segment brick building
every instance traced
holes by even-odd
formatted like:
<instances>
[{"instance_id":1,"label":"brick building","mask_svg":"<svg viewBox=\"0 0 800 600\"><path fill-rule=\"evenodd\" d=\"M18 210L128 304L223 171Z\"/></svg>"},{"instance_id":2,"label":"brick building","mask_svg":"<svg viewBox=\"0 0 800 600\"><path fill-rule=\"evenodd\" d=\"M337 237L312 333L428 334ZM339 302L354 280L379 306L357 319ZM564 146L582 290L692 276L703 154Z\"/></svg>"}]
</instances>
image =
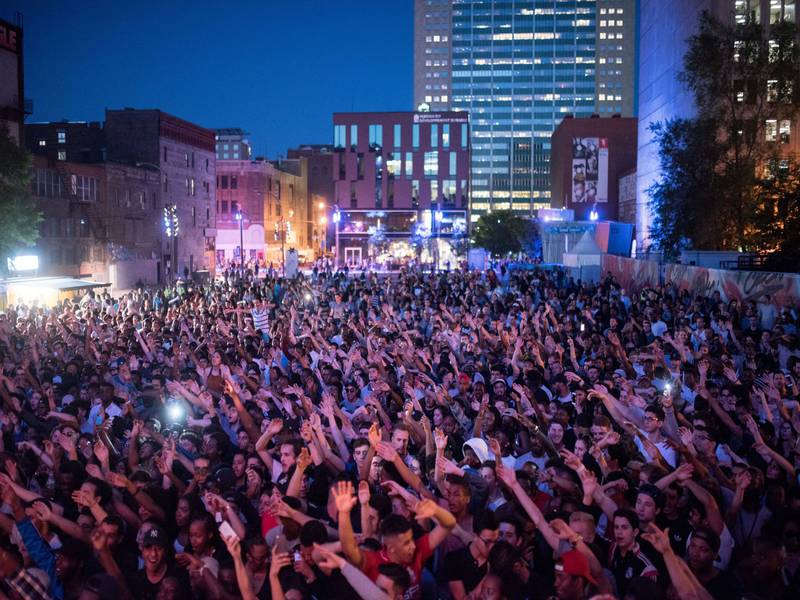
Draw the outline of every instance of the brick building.
<instances>
[{"instance_id":1,"label":"brick building","mask_svg":"<svg viewBox=\"0 0 800 600\"><path fill-rule=\"evenodd\" d=\"M156 218L163 221L164 239L160 255L161 269L171 277L180 276L202 269L213 270L215 258L214 245L216 236L215 225L215 135L213 131L157 110L126 109L106 110L105 133L108 160L153 169L160 174L161 200ZM177 262L176 269L172 268L173 261Z\"/></svg>"},{"instance_id":2,"label":"brick building","mask_svg":"<svg viewBox=\"0 0 800 600\"><path fill-rule=\"evenodd\" d=\"M106 157L105 131L102 123L98 122L72 121L60 121L62 122L30 123L26 125L25 134L26 144L30 152L38 156L43 156L52 161L63 161L87 163L102 163Z\"/></svg>"},{"instance_id":3,"label":"brick building","mask_svg":"<svg viewBox=\"0 0 800 600\"><path fill-rule=\"evenodd\" d=\"M310 144L287 150L287 160L305 158L308 164L307 203L307 211L310 221L307 225L307 234L312 241L314 248L323 248L329 252L333 252L333 214L335 209L333 171L334 158L333 147L326 145Z\"/></svg>"},{"instance_id":4,"label":"brick building","mask_svg":"<svg viewBox=\"0 0 800 600\"><path fill-rule=\"evenodd\" d=\"M98 281L109 282L118 288L129 288L138 281L154 284L160 280L156 264L161 243L161 234L158 221L152 219L159 189L159 177L154 171L123 164L107 163L90 164L49 159L42 156L34 156L31 188L37 206L43 217L40 227L40 236L34 251L39 257L39 275L91 276Z\"/></svg>"},{"instance_id":5,"label":"brick building","mask_svg":"<svg viewBox=\"0 0 800 600\"><path fill-rule=\"evenodd\" d=\"M286 234L284 249L296 248L301 255L309 259L314 250L306 227L308 219L307 160L303 158L279 163L262 160L245 161L219 160L216 164L216 259L218 263L233 260L238 262L241 244L244 243L244 255L246 260L257 259L279 264L281 260L280 232L285 228ZM237 214L242 215L242 220L237 219Z\"/></svg>"}]
</instances>

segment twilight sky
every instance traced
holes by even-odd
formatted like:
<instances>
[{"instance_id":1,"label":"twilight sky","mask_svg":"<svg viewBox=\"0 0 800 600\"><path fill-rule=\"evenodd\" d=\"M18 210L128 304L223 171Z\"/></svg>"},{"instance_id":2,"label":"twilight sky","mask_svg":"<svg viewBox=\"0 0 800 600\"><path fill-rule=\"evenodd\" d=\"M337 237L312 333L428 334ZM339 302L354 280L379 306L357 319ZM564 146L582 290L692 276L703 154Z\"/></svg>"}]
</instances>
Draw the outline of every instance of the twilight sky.
<instances>
[{"instance_id":1,"label":"twilight sky","mask_svg":"<svg viewBox=\"0 0 800 600\"><path fill-rule=\"evenodd\" d=\"M15 12L23 12L26 96L34 100L34 112L29 121L73 120L102 121L105 108L158 108L206 127L240 127L250 132L255 153L273 158L302 143L332 143L332 112L410 110L413 102L413 0L134 0L79 0L5 0L0 17L13 21Z\"/></svg>"}]
</instances>

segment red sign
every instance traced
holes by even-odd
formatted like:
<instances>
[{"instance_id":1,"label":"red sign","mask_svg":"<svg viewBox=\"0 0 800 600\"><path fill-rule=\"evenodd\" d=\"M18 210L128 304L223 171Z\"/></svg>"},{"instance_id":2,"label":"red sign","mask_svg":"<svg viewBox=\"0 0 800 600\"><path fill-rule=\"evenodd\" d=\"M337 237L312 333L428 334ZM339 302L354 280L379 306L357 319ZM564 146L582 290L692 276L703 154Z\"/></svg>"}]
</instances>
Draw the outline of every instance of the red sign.
<instances>
[{"instance_id":1,"label":"red sign","mask_svg":"<svg viewBox=\"0 0 800 600\"><path fill-rule=\"evenodd\" d=\"M0 46L16 53L18 53L17 35L17 31L0 24Z\"/></svg>"}]
</instances>

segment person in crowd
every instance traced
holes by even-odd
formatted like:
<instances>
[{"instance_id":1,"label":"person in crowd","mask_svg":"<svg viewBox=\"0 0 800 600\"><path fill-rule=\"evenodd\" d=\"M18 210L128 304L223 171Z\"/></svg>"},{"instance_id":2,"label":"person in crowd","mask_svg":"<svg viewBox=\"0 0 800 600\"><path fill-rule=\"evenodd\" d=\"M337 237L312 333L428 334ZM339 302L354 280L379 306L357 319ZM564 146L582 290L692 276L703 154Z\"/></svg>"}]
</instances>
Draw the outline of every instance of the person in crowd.
<instances>
[{"instance_id":1,"label":"person in crowd","mask_svg":"<svg viewBox=\"0 0 800 600\"><path fill-rule=\"evenodd\" d=\"M776 294L735 300L713 290L685 290L672 281L656 287L623 286L609 273L594 283L573 280L564 270L503 262L485 271L424 272L414 265L382 275L321 265L309 277L281 278L274 266L232 263L214 280L131 291L118 298L104 292L44 305L10 305L0 316L0 599L74 600L185 599L491 599L688 598L693 600L800 597L800 352L797 303Z\"/></svg>"}]
</instances>

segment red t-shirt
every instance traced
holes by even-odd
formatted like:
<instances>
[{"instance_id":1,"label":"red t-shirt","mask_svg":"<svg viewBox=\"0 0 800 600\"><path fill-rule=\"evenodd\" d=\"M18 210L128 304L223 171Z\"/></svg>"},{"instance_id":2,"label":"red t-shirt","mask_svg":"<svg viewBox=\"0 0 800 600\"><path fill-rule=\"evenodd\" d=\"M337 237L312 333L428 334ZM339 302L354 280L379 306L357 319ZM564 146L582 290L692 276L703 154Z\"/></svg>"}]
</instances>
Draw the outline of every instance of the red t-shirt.
<instances>
[{"instance_id":1,"label":"red t-shirt","mask_svg":"<svg viewBox=\"0 0 800 600\"><path fill-rule=\"evenodd\" d=\"M419 600L421 597L421 590L420 586L421 574L425 564L432 555L433 551L430 546L429 538L429 534L426 534L415 541L416 547L412 560L409 564L403 565L407 570L411 579L411 583L404 596L407 600ZM379 574L378 569L380 565L392 562L387 555L384 548L377 552L371 551L362 551L364 558L364 564L363 571L372 581L376 580Z\"/></svg>"}]
</instances>

